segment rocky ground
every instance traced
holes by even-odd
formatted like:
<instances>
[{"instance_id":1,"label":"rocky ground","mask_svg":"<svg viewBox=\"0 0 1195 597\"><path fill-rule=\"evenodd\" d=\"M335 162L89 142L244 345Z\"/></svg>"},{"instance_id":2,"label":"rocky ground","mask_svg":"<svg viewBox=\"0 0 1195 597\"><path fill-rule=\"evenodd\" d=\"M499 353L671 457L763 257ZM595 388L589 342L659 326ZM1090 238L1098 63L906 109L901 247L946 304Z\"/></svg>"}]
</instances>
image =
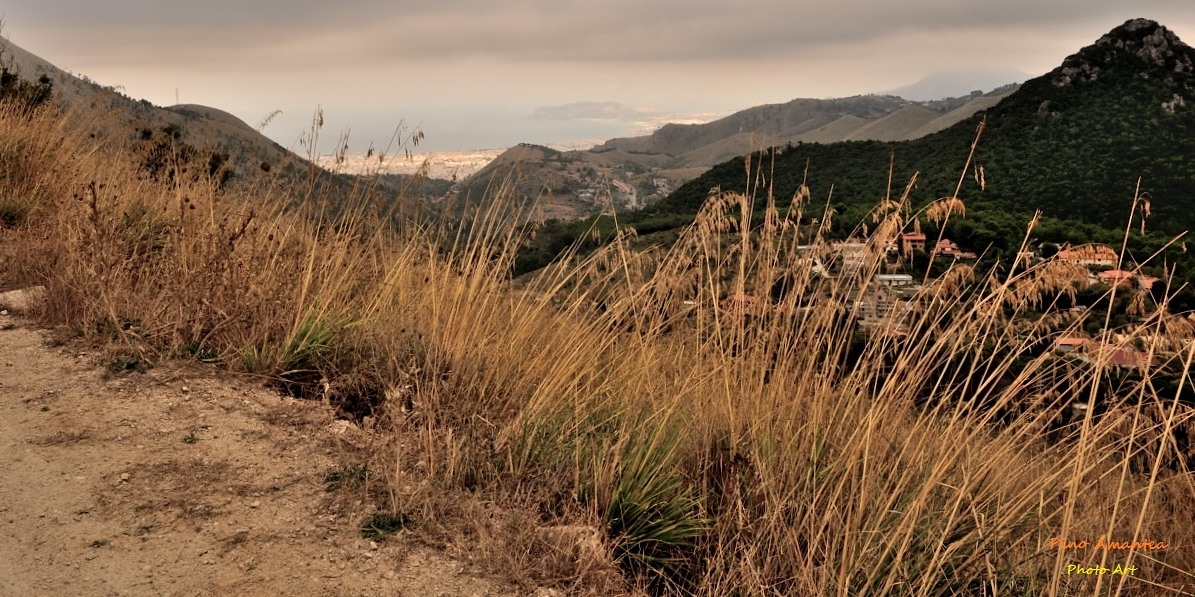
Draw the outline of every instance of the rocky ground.
<instances>
[{"instance_id":1,"label":"rocky ground","mask_svg":"<svg viewBox=\"0 0 1195 597\"><path fill-rule=\"evenodd\" d=\"M484 576L477 568L421 544L403 531L377 542L362 537L359 526L373 511L360 492L327 490L326 473L357 461L363 431L335 418L325 405L281 397L251 379L221 376L198 365L157 367L144 373L110 375L103 367L103 354L73 343L58 345L51 334L9 314L0 319L0 595L517 595L512 585Z\"/></svg>"}]
</instances>

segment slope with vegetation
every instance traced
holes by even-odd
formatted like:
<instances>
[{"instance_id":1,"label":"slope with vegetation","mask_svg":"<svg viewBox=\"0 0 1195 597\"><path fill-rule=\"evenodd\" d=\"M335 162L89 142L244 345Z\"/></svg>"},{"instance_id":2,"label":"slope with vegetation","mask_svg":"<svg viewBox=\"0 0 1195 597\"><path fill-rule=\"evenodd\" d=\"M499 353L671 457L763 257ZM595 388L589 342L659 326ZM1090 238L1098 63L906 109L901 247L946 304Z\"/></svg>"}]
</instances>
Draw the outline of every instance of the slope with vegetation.
<instances>
[{"instance_id":1,"label":"slope with vegetation","mask_svg":"<svg viewBox=\"0 0 1195 597\"><path fill-rule=\"evenodd\" d=\"M1119 245L1129 218L1130 201L1140 180L1140 190L1148 199L1149 217L1129 235L1129 251L1140 261L1166 246L1173 236L1195 227L1195 212L1190 208L1195 191L1195 77L1191 66L1195 52L1164 27L1150 21L1132 20L1075 54L1050 73L1030 81L989 109L938 133L908 142L791 143L721 163L639 214L623 214L623 223L648 233L687 225L714 190L773 194L783 209L802 184L808 184L814 197L835 212L835 234L847 235L890 190L916 178L911 196L916 207L958 192L967 207L967 217L953 219L946 234L962 245L994 257L1015 252L1026 221L1039 208L1044 216L1035 234L1039 242L1079 244L1096 241ZM526 268L538 267L553 246L567 245L587 224L560 223L546 227L528 251ZM1195 268L1195 259L1178 244L1164 254L1169 266L1178 266L1185 279ZM960 182L959 169L981 121L986 123L971 166ZM1163 258L1155 260L1161 274Z\"/></svg>"},{"instance_id":2,"label":"slope with vegetation","mask_svg":"<svg viewBox=\"0 0 1195 597\"><path fill-rule=\"evenodd\" d=\"M418 144L422 134L416 131L394 138L392 147L368 150L377 160L377 168L367 167L363 172L344 172L342 166L349 139L341 137L331 152L331 169L336 171L332 177L315 165L322 157L317 150L323 114L318 108L313 116L312 128L298 140L302 156L269 139L261 132L273 118L269 115L255 128L226 111L194 104L159 107L145 100L133 100L115 86L103 86L85 77L66 72L0 36L0 53L6 73L15 81L53 91L52 102L65 111L106 111L110 116L93 123L94 132L102 132L113 141L128 145L155 176L171 177L168 162L180 153L179 161L208 172L222 183L249 189L264 176L279 179L279 184L297 184L309 186L319 170L320 185L335 186L340 194L351 193L353 187L365 185L389 196L391 204L403 195L409 208L425 209L426 199L443 197L449 182L432 180L425 176L379 175L386 151L396 154Z\"/></svg>"},{"instance_id":3,"label":"slope with vegetation","mask_svg":"<svg viewBox=\"0 0 1195 597\"><path fill-rule=\"evenodd\" d=\"M670 249L636 249L625 235L585 257L572 252L533 278L511 281L516 253L528 238L503 208L470 215L461 226L441 227L380 216L365 186L346 198L329 186L295 190L266 184L250 194L220 184L201 170L166 180L149 176L135 155L49 107L29 111L6 103L0 114L0 193L25 214L0 228L0 289L40 284L46 288L39 316L144 367L165 359L197 359L233 374L250 374L291 395L322 399L386 438L367 467L376 474L364 498L429 542L454 545L515 582L600 594L714 595L1135 594L1183 590L1195 581L1191 430L1191 324L1167 312L1165 296L1123 343L1147 352L1151 366L1124 376L1106 358L1074 363L1043 347L1090 324L1090 314L1052 325L1023 323L1066 291L1054 263L989 272L958 265L918 290L908 306L863 334L860 302L906 222L910 196L895 196L879 210L853 276L819 276L803 245L824 245L833 224L804 217L822 211L805 188L785 215L761 198L759 228L742 225L757 208L749 194L727 192L706 203ZM1137 566L1135 575L1068 575L1076 564ZM1130 548L1068 550L1058 539L1127 542ZM1155 362L1179 383L1154 384ZM356 210L320 210L319 205L356 205ZM1186 339L1171 349L1158 338Z\"/></svg>"},{"instance_id":4,"label":"slope with vegetation","mask_svg":"<svg viewBox=\"0 0 1195 597\"><path fill-rule=\"evenodd\" d=\"M611 140L594 148L594 152L616 151L667 156L669 167L708 166L748 153L759 142L785 143L807 141L831 142L853 140L893 141L914 139L935 132L972 115L1015 90L1016 85L1008 85L987 93L975 92L971 96L919 102L886 95L871 95L832 99L795 99L787 103L753 107L706 124L668 124L648 136Z\"/></svg>"},{"instance_id":5,"label":"slope with vegetation","mask_svg":"<svg viewBox=\"0 0 1195 597\"><path fill-rule=\"evenodd\" d=\"M913 197L918 205L955 194L959 163L981 119L987 124L976 152L974 170L967 172L962 197L967 201L968 217L949 232L953 238L981 250L992 244L999 251L1013 250L1027 217L1039 208L1048 219L1040 233L1047 240L1077 242L1118 238L1129 218L1128 207L1138 178L1151 206L1145 229L1171 235L1195 228L1195 212L1190 207L1195 188L1195 109L1186 98L1195 98L1195 51L1158 23L1137 19L1117 28L1042 77L1029 81L994 107L940 133L905 143L794 144L754 155L753 160L766 171L766 182L783 204L807 178L815 197L826 198L849 230L885 191L890 162L897 182L918 178ZM743 157L717 166L654 207L656 214L694 214L712 189L748 191ZM1142 237L1141 251L1161 246Z\"/></svg>"},{"instance_id":6,"label":"slope with vegetation","mask_svg":"<svg viewBox=\"0 0 1195 597\"><path fill-rule=\"evenodd\" d=\"M0 38L0 45L5 61L14 72L29 80L41 80L53 86L56 103L66 109L108 110L114 115L103 124L130 140L147 140L148 134L161 135L163 131L174 137L174 141L212 155L218 156L231 175L252 176L263 162L284 169L301 169L298 157L267 138L234 116L223 111L196 105L182 105L165 108L155 106L146 100L136 101L123 94L117 87L101 85L87 78L68 73L30 52L23 49L4 38Z\"/></svg>"},{"instance_id":7,"label":"slope with vegetation","mask_svg":"<svg viewBox=\"0 0 1195 597\"><path fill-rule=\"evenodd\" d=\"M1013 91L1016 86L1005 86L989 93L917 103L897 97L875 95L833 99L796 99L786 103L753 107L705 124L668 124L647 136L611 139L589 150L562 152L540 147L538 155L524 146L514 147L456 186L454 193L458 203L479 204L487 195L486 190L506 183L521 201L546 197L545 208L537 219L575 219L613 209L634 211L657 201L714 165L753 150L761 143L830 142L848 140L898 140L913 139L937 132L986 108Z\"/></svg>"}]
</instances>

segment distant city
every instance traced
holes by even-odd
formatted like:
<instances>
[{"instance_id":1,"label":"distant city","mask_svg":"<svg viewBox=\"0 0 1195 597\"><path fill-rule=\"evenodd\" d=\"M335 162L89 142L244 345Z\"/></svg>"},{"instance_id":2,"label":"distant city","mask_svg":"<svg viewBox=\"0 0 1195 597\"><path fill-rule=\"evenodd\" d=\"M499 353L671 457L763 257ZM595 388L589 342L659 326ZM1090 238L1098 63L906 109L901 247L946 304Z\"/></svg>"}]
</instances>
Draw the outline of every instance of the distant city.
<instances>
[{"instance_id":1,"label":"distant city","mask_svg":"<svg viewBox=\"0 0 1195 597\"><path fill-rule=\"evenodd\" d=\"M726 113L713 113L671 114L646 111L633 112L629 109L619 115L608 117L576 112L577 103L564 106L537 109L534 115L521 123L529 131L544 129L542 134L561 140L538 143L560 151L586 150L600 144L615 136L634 136L649 135L665 124L702 124L723 117ZM521 141L490 147L401 152L382 156L359 153L346 154L339 165L333 156L324 156L319 161L323 167L348 173L413 174L423 171L430 177L449 180L465 178L483 167L504 151ZM570 131L585 133L595 129L607 135L573 139L567 138ZM571 108L572 114L558 117L543 114L567 113ZM434 131L426 134L434 140L436 135Z\"/></svg>"}]
</instances>

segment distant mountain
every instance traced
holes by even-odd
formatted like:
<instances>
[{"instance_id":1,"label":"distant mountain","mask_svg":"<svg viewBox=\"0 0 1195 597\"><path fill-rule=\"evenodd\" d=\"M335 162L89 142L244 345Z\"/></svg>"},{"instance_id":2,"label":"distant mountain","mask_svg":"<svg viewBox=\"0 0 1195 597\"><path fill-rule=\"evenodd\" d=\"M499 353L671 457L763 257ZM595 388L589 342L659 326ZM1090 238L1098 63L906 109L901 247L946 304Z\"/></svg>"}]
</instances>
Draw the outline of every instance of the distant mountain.
<instances>
[{"instance_id":1,"label":"distant mountain","mask_svg":"<svg viewBox=\"0 0 1195 597\"><path fill-rule=\"evenodd\" d=\"M1016 88L1006 86L986 94L978 94L930 102L916 102L889 95L867 95L836 99L795 99L787 103L753 107L705 124L684 125L674 124L665 125L649 136L611 140L594 148L594 152L618 151L666 156L667 167L688 167L709 166L728 159L744 155L762 146L806 141L829 142L844 140L902 140L916 138L945 128L992 104Z\"/></svg>"},{"instance_id":2,"label":"distant mountain","mask_svg":"<svg viewBox=\"0 0 1195 597\"><path fill-rule=\"evenodd\" d=\"M537 120L609 120L633 122L641 119L656 117L659 113L649 109L630 107L617 102L605 102L583 101L557 106L548 106L536 108L530 118Z\"/></svg>"},{"instance_id":3,"label":"distant mountain","mask_svg":"<svg viewBox=\"0 0 1195 597\"><path fill-rule=\"evenodd\" d=\"M622 210L636 210L652 204L717 163L774 144L796 142L829 142L847 140L900 140L920 137L943 129L997 103L1016 88L1009 85L988 93L931 102L915 102L892 96L860 96L837 99L798 99L782 104L757 106L705 124L667 124L648 136L613 139L585 151L528 150L526 146L515 147L457 185L455 194L461 203L484 201L489 191L516 172L518 183L510 188L518 199L551 198L539 217L577 218L600 212L611 205ZM573 118L626 115L627 108L613 103L580 103L536 112L539 118Z\"/></svg>"},{"instance_id":4,"label":"distant mountain","mask_svg":"<svg viewBox=\"0 0 1195 597\"><path fill-rule=\"evenodd\" d=\"M1006 250L1020 238L1030 214L1039 208L1049 220L1035 233L1046 238L1079 241L1097 236L1118 240L1128 222L1137 178L1150 205L1147 229L1172 235L1195 228L1195 52L1172 32L1152 20L1132 19L1068 58L1048 74L1028 81L993 107L928 137L906 142L797 143L774 150L776 177L770 181L778 198L792 197L807 169L813 197L828 198L833 187L833 204L843 225L855 225L886 191L889 162L894 159L897 185L920 173L912 197L917 206L954 194L967 153L981 118L986 118L986 127L960 194L967 206L967 216L952 225L952 238L979 250L989 246ZM648 209L656 215L694 214L713 189L745 191L743 158L718 165ZM1142 253L1159 246L1156 238L1138 243Z\"/></svg>"},{"instance_id":5,"label":"distant mountain","mask_svg":"<svg viewBox=\"0 0 1195 597\"><path fill-rule=\"evenodd\" d=\"M974 69L938 72L929 75L915 83L890 90L884 93L915 101L930 101L944 98L966 96L977 90L986 90L1023 82L1033 77L1027 73L1013 69Z\"/></svg>"}]
</instances>

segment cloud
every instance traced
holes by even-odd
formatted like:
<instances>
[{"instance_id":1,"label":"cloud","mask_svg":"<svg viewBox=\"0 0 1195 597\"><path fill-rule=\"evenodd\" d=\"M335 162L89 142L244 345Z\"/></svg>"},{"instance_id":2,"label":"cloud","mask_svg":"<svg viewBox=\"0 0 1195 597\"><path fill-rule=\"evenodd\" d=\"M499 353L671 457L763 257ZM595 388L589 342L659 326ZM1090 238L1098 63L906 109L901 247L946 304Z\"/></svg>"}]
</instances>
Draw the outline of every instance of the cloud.
<instances>
[{"instance_id":1,"label":"cloud","mask_svg":"<svg viewBox=\"0 0 1195 597\"><path fill-rule=\"evenodd\" d=\"M69 32L78 51L86 48L99 60L180 60L202 62L288 58L322 64L350 54L371 62L450 60L479 57L512 62L584 62L731 61L819 55L829 49L915 36L932 45L936 36L956 31L987 32L989 38L1005 38L1011 46L1020 31L1068 30L1079 24L1102 23L1091 37L1132 16L1175 17L1195 26L1195 3L1176 3L1171 0L1139 0L1126 9L1122 0L1016 0L973 2L954 0L823 2L780 0L703 0L643 2L639 0L520 0L500 2L478 0L398 1L370 0L247 2L243 0L206 0L202 2L162 2L155 0L94 0L86 3L18 0L9 10L10 28L51 28Z\"/></svg>"},{"instance_id":2,"label":"cloud","mask_svg":"<svg viewBox=\"0 0 1195 597\"><path fill-rule=\"evenodd\" d=\"M182 99L222 107L255 121L275 108L303 116L322 103L330 114L351 114L359 124L369 113L390 121L427 113L429 126L450 118L458 122L485 122L475 111L500 109L527 116L535 107L586 101L614 101L668 112L729 111L801 97L844 96L896 88L938 71L1003 68L1042 74L1129 17L1152 17L1195 42L1195 2L1167 0L1003 0L905 0L652 0L221 0L185 1L141 0L6 0L2 16L15 43L61 66L158 103L172 103L178 88Z\"/></svg>"}]
</instances>

